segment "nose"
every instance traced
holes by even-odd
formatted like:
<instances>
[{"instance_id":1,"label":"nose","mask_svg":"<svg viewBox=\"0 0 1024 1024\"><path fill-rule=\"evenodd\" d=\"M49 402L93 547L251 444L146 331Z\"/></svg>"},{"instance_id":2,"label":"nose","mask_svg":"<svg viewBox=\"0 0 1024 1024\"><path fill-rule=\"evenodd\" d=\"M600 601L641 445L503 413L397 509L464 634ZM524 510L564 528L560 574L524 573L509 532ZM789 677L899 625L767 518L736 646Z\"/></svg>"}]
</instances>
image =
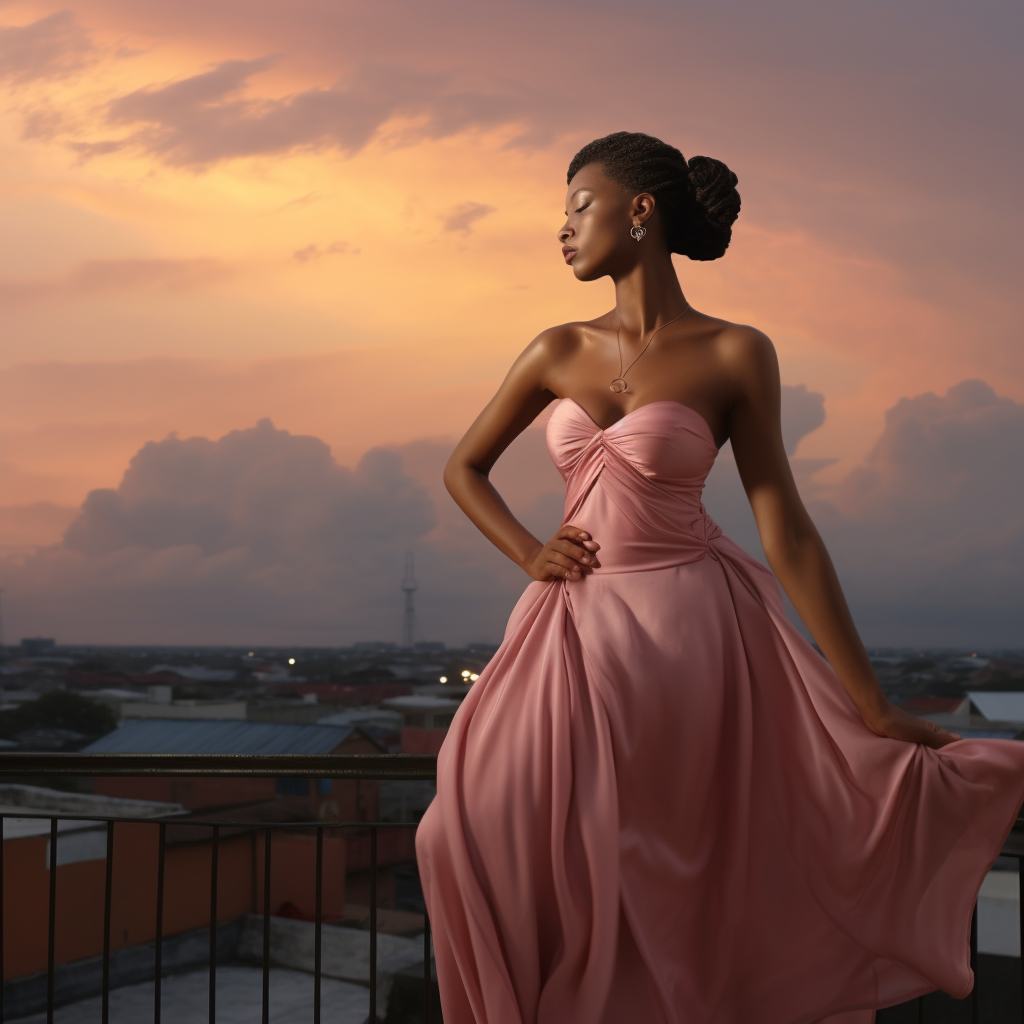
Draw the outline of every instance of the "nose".
<instances>
[{"instance_id":1,"label":"nose","mask_svg":"<svg viewBox=\"0 0 1024 1024\"><path fill-rule=\"evenodd\" d=\"M561 243L564 244L573 236L573 230L567 221L566 224L558 231L558 238Z\"/></svg>"}]
</instances>

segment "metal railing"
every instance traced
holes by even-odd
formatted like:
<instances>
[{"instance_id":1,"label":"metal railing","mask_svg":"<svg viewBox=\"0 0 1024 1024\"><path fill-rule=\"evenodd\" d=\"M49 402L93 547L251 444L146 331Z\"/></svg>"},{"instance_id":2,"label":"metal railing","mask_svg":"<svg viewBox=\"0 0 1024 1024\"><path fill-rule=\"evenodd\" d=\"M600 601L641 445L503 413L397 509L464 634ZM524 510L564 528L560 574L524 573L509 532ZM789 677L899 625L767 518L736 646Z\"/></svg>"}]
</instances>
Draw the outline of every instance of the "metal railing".
<instances>
[{"instance_id":1,"label":"metal railing","mask_svg":"<svg viewBox=\"0 0 1024 1024\"><path fill-rule=\"evenodd\" d=\"M378 939L378 835L381 829L415 829L416 823L294 821L255 824L188 817L157 818L26 811L0 813L0 836L5 818L48 820L50 824L46 999L46 1021L52 1024L55 1006L58 821L80 821L106 824L106 839L101 990L101 1022L109 1024L112 903L114 879L114 841L116 825L147 825L158 829L155 927L153 1024L161 1024L163 966L164 890L168 823L178 823L209 830L211 848L209 894L209 1022L216 1024L216 984L218 953L218 873L221 829L230 828L232 835L263 832L263 905L262 1022L269 1024L270 1010L272 837L275 831L316 831L314 921L313 1023L321 1021L323 860L324 832L355 828L369 831L369 1021L377 1021ZM428 755L152 755L0 754L0 780L46 777L185 777L308 778L355 780L432 780L436 775L436 756ZM423 952L423 1021L430 1022L432 999L431 943L429 921L424 913ZM0 841L0 979L4 962L4 856ZM4 1021L3 987L0 983L0 1024Z\"/></svg>"},{"instance_id":2,"label":"metal railing","mask_svg":"<svg viewBox=\"0 0 1024 1024\"><path fill-rule=\"evenodd\" d=\"M0 780L33 777L166 777L325 778L355 780L430 780L436 777L436 755L154 755L0 754ZM218 856L222 827L234 832L264 833L262 997L262 1024L269 1024L272 832L316 829L313 1022L321 1022L323 849L324 831L351 828L370 830L369 1022L377 1021L378 921L377 909L378 835L381 829L416 828L414 823L352 822L302 822L246 824L235 821L200 820L188 816L187 825L211 829L209 996L209 1024L216 1023ZM53 1021L54 1001L58 821L75 820L106 823L106 848L101 1003L101 1024L109 1022L111 905L113 878L115 824L147 824L159 829L156 914L154 1024L161 1024L161 998L165 860L167 819L114 817L20 811L0 816L0 835L4 817L49 819L50 838L47 970L47 1022ZM1024 818L1019 818L1001 853L1017 860L1021 885L1020 942L1024 955ZM978 982L978 912L975 904L970 933L970 962L977 981L970 996L972 1024L980 1023L980 996ZM430 1022L432 995L430 922L424 914L423 985L423 1019ZM3 895L4 870L3 845L0 841L0 977L4 960ZM916 999L918 1023L925 1021L925 996ZM1021 1020L1024 1024L1024 958L1020 975ZM4 1021L3 990L0 984L0 1024Z\"/></svg>"}]
</instances>

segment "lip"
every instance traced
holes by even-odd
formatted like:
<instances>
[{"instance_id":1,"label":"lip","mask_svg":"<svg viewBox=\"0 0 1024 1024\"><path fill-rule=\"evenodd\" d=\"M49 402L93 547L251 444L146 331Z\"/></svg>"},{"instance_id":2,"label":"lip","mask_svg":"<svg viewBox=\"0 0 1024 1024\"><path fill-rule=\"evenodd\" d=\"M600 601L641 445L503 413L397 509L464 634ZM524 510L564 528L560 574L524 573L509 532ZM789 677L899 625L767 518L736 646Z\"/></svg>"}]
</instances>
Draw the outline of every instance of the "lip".
<instances>
[{"instance_id":1,"label":"lip","mask_svg":"<svg viewBox=\"0 0 1024 1024\"><path fill-rule=\"evenodd\" d=\"M577 255L578 251L576 248L568 246L563 246L562 251L563 257L566 263L570 263L572 259Z\"/></svg>"}]
</instances>

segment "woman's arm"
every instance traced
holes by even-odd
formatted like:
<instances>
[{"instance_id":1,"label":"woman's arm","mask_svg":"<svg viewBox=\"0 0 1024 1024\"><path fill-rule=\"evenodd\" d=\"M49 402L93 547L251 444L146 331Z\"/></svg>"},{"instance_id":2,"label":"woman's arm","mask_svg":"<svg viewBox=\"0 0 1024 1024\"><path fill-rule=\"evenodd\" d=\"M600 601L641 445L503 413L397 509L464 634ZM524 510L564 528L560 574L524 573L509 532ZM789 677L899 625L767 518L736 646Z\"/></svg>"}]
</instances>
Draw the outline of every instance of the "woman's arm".
<instances>
[{"instance_id":1,"label":"woman's arm","mask_svg":"<svg viewBox=\"0 0 1024 1024\"><path fill-rule=\"evenodd\" d=\"M877 734L938 747L961 738L937 725L904 712L885 698L858 634L827 551L798 494L781 436L779 371L774 348L767 338L750 328L734 328L720 342L723 357L735 385L736 400L730 415L730 435L739 473L756 519L761 542L772 570L869 727Z\"/></svg>"},{"instance_id":2,"label":"woman's arm","mask_svg":"<svg viewBox=\"0 0 1024 1024\"><path fill-rule=\"evenodd\" d=\"M515 362L495 396L479 415L456 447L445 468L443 481L454 500L488 540L536 580L559 578L575 579L596 565L595 553L601 547L588 534L568 524L546 543L537 539L517 521L489 479L489 472L503 451L556 396L544 386L545 373L552 360L570 339L557 328L538 337Z\"/></svg>"}]
</instances>

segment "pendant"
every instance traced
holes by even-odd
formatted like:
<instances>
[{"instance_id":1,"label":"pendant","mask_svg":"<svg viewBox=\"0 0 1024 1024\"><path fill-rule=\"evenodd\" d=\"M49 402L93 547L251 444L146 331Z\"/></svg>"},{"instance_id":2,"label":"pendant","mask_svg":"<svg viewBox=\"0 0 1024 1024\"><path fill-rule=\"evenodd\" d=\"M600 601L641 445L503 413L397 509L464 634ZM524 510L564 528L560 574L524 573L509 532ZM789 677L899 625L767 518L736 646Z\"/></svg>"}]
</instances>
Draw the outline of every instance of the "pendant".
<instances>
[{"instance_id":1,"label":"pendant","mask_svg":"<svg viewBox=\"0 0 1024 1024\"><path fill-rule=\"evenodd\" d=\"M628 387L627 383L622 377L617 377L610 382L610 390L615 393L621 393L626 391Z\"/></svg>"}]
</instances>

